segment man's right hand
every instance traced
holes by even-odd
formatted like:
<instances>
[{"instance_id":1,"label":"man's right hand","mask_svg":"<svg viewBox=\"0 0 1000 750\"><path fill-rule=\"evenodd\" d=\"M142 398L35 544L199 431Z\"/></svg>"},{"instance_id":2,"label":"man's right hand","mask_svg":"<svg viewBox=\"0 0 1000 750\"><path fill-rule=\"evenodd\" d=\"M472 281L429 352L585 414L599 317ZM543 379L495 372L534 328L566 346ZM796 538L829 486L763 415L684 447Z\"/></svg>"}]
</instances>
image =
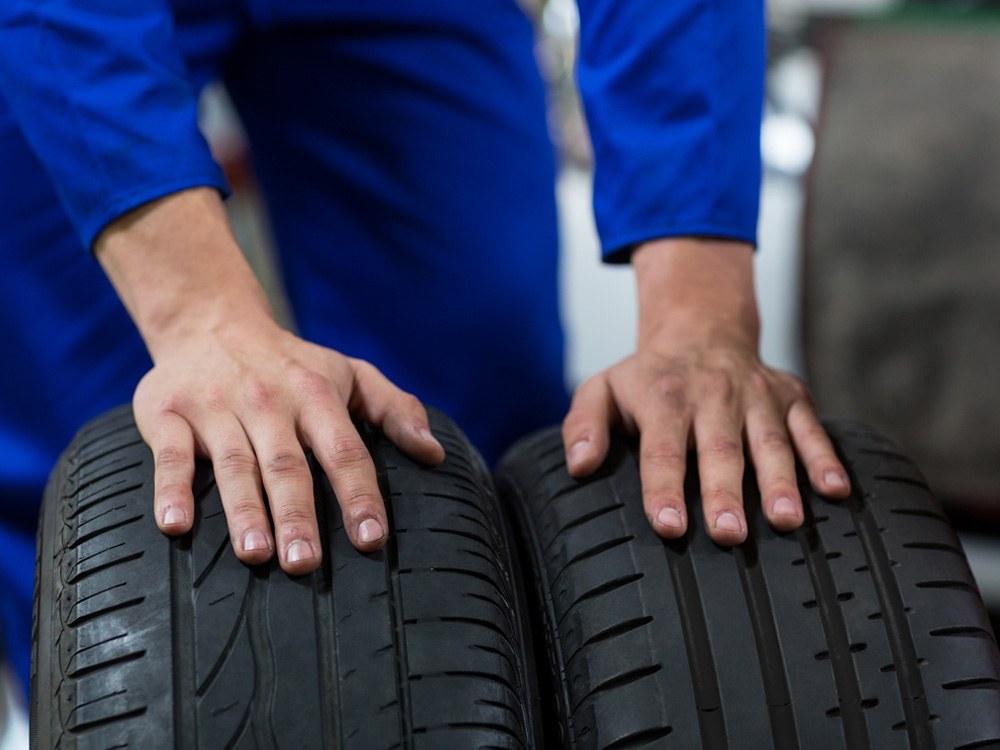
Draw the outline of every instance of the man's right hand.
<instances>
[{"instance_id":1,"label":"man's right hand","mask_svg":"<svg viewBox=\"0 0 1000 750\"><path fill-rule=\"evenodd\" d=\"M264 562L277 550L281 567L291 574L306 574L320 565L321 553L311 477L304 450L311 450L329 478L340 503L349 538L360 551L378 550L386 540L388 524L371 457L352 423L352 415L380 426L403 451L427 465L443 461L444 450L430 433L426 412L418 400L391 384L374 366L300 339L276 325L260 287L232 237L221 202L214 190L194 189L169 196L124 216L103 231L94 249L143 335L155 364L137 387L133 404L138 428L154 454L154 505L158 526L169 535L190 531L194 513L192 485L196 455L211 459L235 552L241 560L253 564ZM263 488L270 506L273 528L265 510Z\"/></svg>"}]
</instances>

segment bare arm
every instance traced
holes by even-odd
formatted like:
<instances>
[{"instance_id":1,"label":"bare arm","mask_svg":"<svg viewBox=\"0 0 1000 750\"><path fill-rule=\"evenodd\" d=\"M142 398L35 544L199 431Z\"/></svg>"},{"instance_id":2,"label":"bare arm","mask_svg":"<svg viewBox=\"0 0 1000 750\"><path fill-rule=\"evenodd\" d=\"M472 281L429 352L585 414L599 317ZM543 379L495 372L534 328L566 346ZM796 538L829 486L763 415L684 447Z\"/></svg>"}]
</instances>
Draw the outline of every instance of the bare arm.
<instances>
[{"instance_id":1,"label":"bare arm","mask_svg":"<svg viewBox=\"0 0 1000 750\"><path fill-rule=\"evenodd\" d=\"M321 558L311 478L303 451L312 450L331 482L339 500L351 541L361 550L374 550L384 543L388 526L371 459L350 418L353 414L381 426L395 443L418 460L433 464L443 459L444 451L430 433L425 410L416 398L396 388L372 365L304 341L276 325L263 292L233 238L216 191L202 187L173 194L123 216L102 232L95 244L95 253L142 333L155 365L139 384L133 403L138 427L153 452L155 464L155 514L161 530L172 535L189 531L193 518L192 481L196 454L212 459L235 553L247 563L263 563L277 550L282 568L299 575L315 569ZM265 489L274 523L273 531L266 514L261 488Z\"/></svg>"},{"instance_id":2,"label":"bare arm","mask_svg":"<svg viewBox=\"0 0 1000 750\"><path fill-rule=\"evenodd\" d=\"M777 529L796 529L803 521L802 503L795 476L794 452L802 459L815 489L828 497L843 498L850 492L847 475L818 419L805 386L792 375L766 367L759 359L759 319L753 285L751 245L730 241L675 238L644 243L633 255L639 298L639 332L636 353L580 385L562 428L572 475L585 476L597 468L607 454L609 426L618 423L640 434L640 470L645 511L654 529L665 538L679 537L687 529L683 486L688 445L696 445L707 529L714 540L728 545L743 542L747 528L741 501L745 446L756 470L766 516Z\"/></svg>"}]
</instances>

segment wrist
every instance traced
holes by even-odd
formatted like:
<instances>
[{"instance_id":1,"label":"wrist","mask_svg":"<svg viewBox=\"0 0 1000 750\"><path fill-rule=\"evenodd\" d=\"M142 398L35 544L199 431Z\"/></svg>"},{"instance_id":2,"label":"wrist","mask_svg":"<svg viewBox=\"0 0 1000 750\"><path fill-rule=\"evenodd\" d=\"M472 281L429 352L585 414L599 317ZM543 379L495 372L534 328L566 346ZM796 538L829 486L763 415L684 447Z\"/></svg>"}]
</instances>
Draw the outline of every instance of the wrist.
<instances>
[{"instance_id":1,"label":"wrist","mask_svg":"<svg viewBox=\"0 0 1000 750\"><path fill-rule=\"evenodd\" d=\"M678 339L749 347L756 351L759 338L759 317L753 282L753 249L751 245L735 241L689 238L666 238L645 243L633 253L632 262L636 275L639 305L639 329L638 344L640 348L655 348L658 341L677 343Z\"/></svg>"},{"instance_id":2,"label":"wrist","mask_svg":"<svg viewBox=\"0 0 1000 750\"><path fill-rule=\"evenodd\" d=\"M220 334L238 324L256 326L275 324L264 293L233 237L225 211L217 194L213 189L197 188L167 196L120 217L99 236L95 244L95 253L141 333L155 361L160 351L198 334Z\"/></svg>"}]
</instances>

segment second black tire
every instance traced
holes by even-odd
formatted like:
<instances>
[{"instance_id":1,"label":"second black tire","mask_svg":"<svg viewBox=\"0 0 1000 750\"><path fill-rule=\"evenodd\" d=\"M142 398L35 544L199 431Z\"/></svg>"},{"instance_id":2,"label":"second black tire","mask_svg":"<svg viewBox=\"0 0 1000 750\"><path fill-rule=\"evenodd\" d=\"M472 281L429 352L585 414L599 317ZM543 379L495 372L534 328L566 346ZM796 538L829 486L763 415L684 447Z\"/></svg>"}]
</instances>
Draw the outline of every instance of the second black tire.
<instances>
[{"instance_id":1,"label":"second black tire","mask_svg":"<svg viewBox=\"0 0 1000 750\"><path fill-rule=\"evenodd\" d=\"M666 543L653 533L642 510L636 447L619 439L598 475L580 482L567 475L561 437L555 428L527 439L507 454L497 481L516 516L535 595L539 658L547 653L548 745L578 750L640 748L846 748L850 750L1000 748L1000 660L994 635L958 540L918 471L891 443L856 425L836 424L829 428L854 483L851 498L839 503L819 499L801 478L807 521L796 533L776 533L763 518L753 475L748 472L744 488L750 538L740 547L715 546L704 532L695 459L688 467L689 532L683 539Z\"/></svg>"}]
</instances>

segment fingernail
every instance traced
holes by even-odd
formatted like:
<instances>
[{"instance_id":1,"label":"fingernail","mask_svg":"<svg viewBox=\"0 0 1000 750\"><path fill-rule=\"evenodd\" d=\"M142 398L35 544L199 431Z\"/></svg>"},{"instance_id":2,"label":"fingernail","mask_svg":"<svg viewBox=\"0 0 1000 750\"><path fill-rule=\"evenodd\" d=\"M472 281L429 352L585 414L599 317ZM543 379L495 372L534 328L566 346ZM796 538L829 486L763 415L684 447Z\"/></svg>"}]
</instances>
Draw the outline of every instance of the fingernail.
<instances>
[{"instance_id":1,"label":"fingernail","mask_svg":"<svg viewBox=\"0 0 1000 750\"><path fill-rule=\"evenodd\" d=\"M252 530L245 535L243 541L243 549L248 552L263 549L269 549L269 544L266 535L259 530Z\"/></svg>"},{"instance_id":2,"label":"fingernail","mask_svg":"<svg viewBox=\"0 0 1000 750\"><path fill-rule=\"evenodd\" d=\"M682 515L674 508L667 507L660 510L656 517L657 523L665 527L675 529L683 528L684 524Z\"/></svg>"},{"instance_id":3,"label":"fingernail","mask_svg":"<svg viewBox=\"0 0 1000 750\"><path fill-rule=\"evenodd\" d=\"M186 515L184 511L178 508L172 507L167 509L163 516L163 526L175 526L184 524L186 520Z\"/></svg>"},{"instance_id":4,"label":"fingernail","mask_svg":"<svg viewBox=\"0 0 1000 750\"><path fill-rule=\"evenodd\" d=\"M784 516L789 516L798 517L798 510L794 502L790 499L785 497L781 497L774 502L772 510L773 515Z\"/></svg>"},{"instance_id":5,"label":"fingernail","mask_svg":"<svg viewBox=\"0 0 1000 750\"><path fill-rule=\"evenodd\" d=\"M580 440L572 445L567 455L567 463L572 466L580 463L585 460L590 451L590 442L587 440Z\"/></svg>"},{"instance_id":6,"label":"fingernail","mask_svg":"<svg viewBox=\"0 0 1000 750\"><path fill-rule=\"evenodd\" d=\"M437 442L437 441L433 434L429 429L424 427L417 428L417 433L420 438L426 441L430 441Z\"/></svg>"},{"instance_id":7,"label":"fingernail","mask_svg":"<svg viewBox=\"0 0 1000 750\"><path fill-rule=\"evenodd\" d=\"M293 542L287 547L286 558L288 562L293 563L314 558L314 553L311 544L305 541L298 540Z\"/></svg>"},{"instance_id":8,"label":"fingernail","mask_svg":"<svg viewBox=\"0 0 1000 750\"><path fill-rule=\"evenodd\" d=\"M373 519L367 519L360 524L358 532L359 540L363 543L369 543L377 541L383 537L385 532L379 522Z\"/></svg>"},{"instance_id":9,"label":"fingernail","mask_svg":"<svg viewBox=\"0 0 1000 750\"><path fill-rule=\"evenodd\" d=\"M733 513L729 512L724 512L717 516L715 524L715 529L722 531L732 531L737 532L742 531L742 524L738 517Z\"/></svg>"},{"instance_id":10,"label":"fingernail","mask_svg":"<svg viewBox=\"0 0 1000 750\"><path fill-rule=\"evenodd\" d=\"M824 475L824 479L827 485L841 489L846 489L849 485L848 478L843 473L835 471L827 471Z\"/></svg>"}]
</instances>

